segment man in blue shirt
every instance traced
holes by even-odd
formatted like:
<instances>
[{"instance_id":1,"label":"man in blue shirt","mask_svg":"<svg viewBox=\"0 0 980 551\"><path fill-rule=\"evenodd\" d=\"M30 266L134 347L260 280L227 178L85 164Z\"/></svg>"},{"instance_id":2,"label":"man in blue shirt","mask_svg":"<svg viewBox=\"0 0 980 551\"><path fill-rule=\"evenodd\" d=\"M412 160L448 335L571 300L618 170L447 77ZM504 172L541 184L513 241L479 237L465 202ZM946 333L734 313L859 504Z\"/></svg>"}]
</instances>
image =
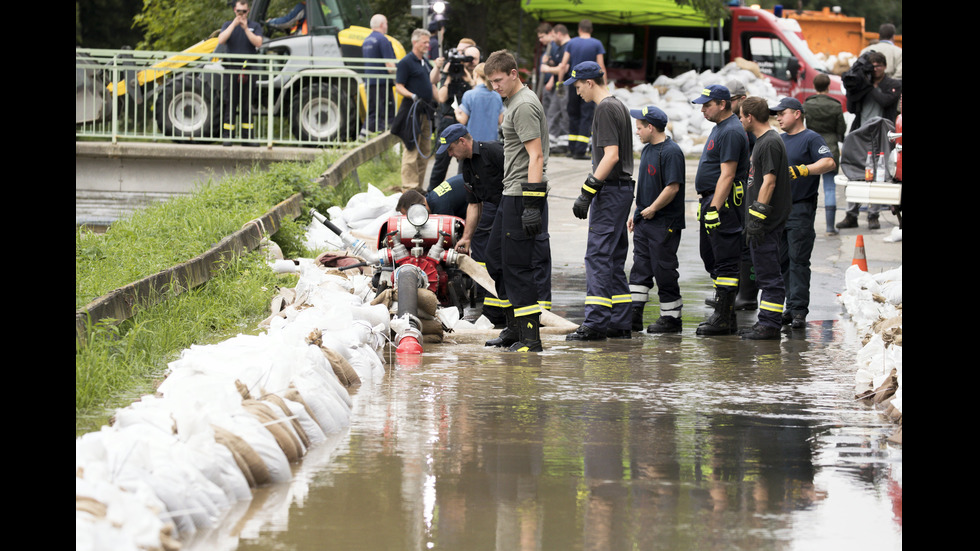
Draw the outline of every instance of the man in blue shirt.
<instances>
[{"instance_id":1,"label":"man in blue shirt","mask_svg":"<svg viewBox=\"0 0 980 551\"><path fill-rule=\"evenodd\" d=\"M365 128L367 132L381 131L388 127L394 115L394 98L391 92L392 83L388 78L366 77L365 82L367 101L367 114ZM362 57L369 58L395 60L395 54L391 43L385 35L388 29L388 23L386 17L381 14L375 14L372 18L370 23L372 31L365 39L362 44ZM364 72L370 75L387 75L393 72L396 65L392 62L371 64Z\"/></svg>"},{"instance_id":2,"label":"man in blue shirt","mask_svg":"<svg viewBox=\"0 0 980 551\"><path fill-rule=\"evenodd\" d=\"M780 262L787 298L782 320L784 325L790 324L793 329L804 329L809 306L810 261L815 239L814 227L820 181L820 175L836 169L832 152L821 135L805 127L803 106L796 98L786 97L770 110L784 132L781 136L787 152L792 192L792 207L780 241Z\"/></svg>"},{"instance_id":3,"label":"man in blue shirt","mask_svg":"<svg viewBox=\"0 0 980 551\"><path fill-rule=\"evenodd\" d=\"M700 254L705 268L713 280L717 296L711 316L697 328L697 335L728 335L736 332L734 304L739 282L739 268L742 244L744 186L748 176L749 160L747 135L738 117L733 115L730 92L725 86L710 85L691 103L700 104L705 119L716 124L709 135L700 159L695 179L695 190L699 195Z\"/></svg>"},{"instance_id":4,"label":"man in blue shirt","mask_svg":"<svg viewBox=\"0 0 980 551\"><path fill-rule=\"evenodd\" d=\"M589 159L587 152L591 136L591 130L595 104L583 100L573 91L568 91L567 96L567 102L569 131L569 155L576 159ZM585 61L591 61L597 63L602 73L606 74L606 69L603 61L605 52L603 45L599 40L591 37L593 27L591 21L583 18L578 25L578 36L569 40L565 47L565 51L561 64L567 74L569 68L573 68ZM565 74L559 80L565 80L569 75ZM571 74L571 78L575 78L575 74Z\"/></svg>"},{"instance_id":5,"label":"man in blue shirt","mask_svg":"<svg viewBox=\"0 0 980 551\"><path fill-rule=\"evenodd\" d=\"M416 29L411 36L412 49L396 64L396 89L408 102L403 101L402 109L413 110L418 108L417 104L421 101L432 106L436 91L432 77L438 78L438 72L434 71L426 56L429 49L430 33L424 29ZM419 121L417 127L414 115L409 122L412 126L410 143L404 144L401 169L402 191L415 188L421 191L428 161L432 151L432 128L430 116L418 117Z\"/></svg>"}]
</instances>

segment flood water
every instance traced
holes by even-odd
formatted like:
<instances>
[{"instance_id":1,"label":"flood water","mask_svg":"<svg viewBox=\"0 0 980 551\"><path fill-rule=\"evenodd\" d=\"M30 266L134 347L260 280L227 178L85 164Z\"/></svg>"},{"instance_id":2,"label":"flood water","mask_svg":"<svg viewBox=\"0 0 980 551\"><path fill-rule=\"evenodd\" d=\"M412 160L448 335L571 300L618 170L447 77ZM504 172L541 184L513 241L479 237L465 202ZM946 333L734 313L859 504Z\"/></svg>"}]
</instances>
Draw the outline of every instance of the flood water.
<instances>
[{"instance_id":1,"label":"flood water","mask_svg":"<svg viewBox=\"0 0 980 551\"><path fill-rule=\"evenodd\" d=\"M696 337L702 309L691 307L682 334L572 345L557 335L546 335L543 354L518 354L483 347L484 336L450 335L451 343L427 346L419 364L392 361L384 378L366 382L355 392L351 428L308 454L289 484L262 489L217 532L188 543L188 549L297 550L663 550L902 549L902 453L885 440L896 428L877 413L854 401L854 360L860 345L848 321L817 321L777 342L749 342L733 337ZM685 298L686 305L702 303L706 287ZM755 313L740 313L744 326L752 323ZM556 309L571 301L555 296ZM558 311L573 321L575 312Z\"/></svg>"}]
</instances>

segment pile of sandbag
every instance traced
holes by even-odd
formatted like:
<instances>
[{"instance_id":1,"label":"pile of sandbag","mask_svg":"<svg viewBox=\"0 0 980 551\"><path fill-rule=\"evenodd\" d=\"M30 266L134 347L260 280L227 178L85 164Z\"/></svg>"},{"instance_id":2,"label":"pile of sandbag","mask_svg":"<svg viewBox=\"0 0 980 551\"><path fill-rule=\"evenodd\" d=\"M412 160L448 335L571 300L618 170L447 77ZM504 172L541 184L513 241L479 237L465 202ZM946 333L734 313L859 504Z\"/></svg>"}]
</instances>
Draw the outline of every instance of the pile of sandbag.
<instances>
[{"instance_id":1,"label":"pile of sandbag","mask_svg":"<svg viewBox=\"0 0 980 551\"><path fill-rule=\"evenodd\" d=\"M667 114L669 120L667 132L680 147L686 155L699 155L707 138L715 124L705 119L701 113L701 105L690 103L700 95L706 86L714 84L726 85L733 80L741 81L749 95L763 97L773 106L780 98L770 82L763 77L756 64L740 58L729 63L716 72L710 70L699 73L693 70L672 78L661 75L651 84L641 84L630 88L612 88L612 94L619 99L630 109L638 109L651 105L657 106ZM644 145L634 136L634 151L640 151Z\"/></svg>"},{"instance_id":2,"label":"pile of sandbag","mask_svg":"<svg viewBox=\"0 0 980 551\"><path fill-rule=\"evenodd\" d=\"M214 527L232 511L246 513L234 504L250 500L252 487L290 481L293 467L313 448L350 425L352 406L351 386L369 387L384 374L383 348L388 331L387 308L370 305L373 296L367 276L327 270L304 261L297 286L273 300L273 315L263 323L267 331L256 335L240 335L212 345L190 346L172 363L157 392L115 412L112 424L76 439L76 549L176 549L181 541Z\"/></svg>"},{"instance_id":3,"label":"pile of sandbag","mask_svg":"<svg viewBox=\"0 0 980 551\"><path fill-rule=\"evenodd\" d=\"M890 439L901 444L902 410L902 267L877 274L869 274L853 264L845 273L845 290L840 296L840 300L856 327L863 346L857 355L857 371L855 377L858 398L875 407L899 426Z\"/></svg>"}]
</instances>

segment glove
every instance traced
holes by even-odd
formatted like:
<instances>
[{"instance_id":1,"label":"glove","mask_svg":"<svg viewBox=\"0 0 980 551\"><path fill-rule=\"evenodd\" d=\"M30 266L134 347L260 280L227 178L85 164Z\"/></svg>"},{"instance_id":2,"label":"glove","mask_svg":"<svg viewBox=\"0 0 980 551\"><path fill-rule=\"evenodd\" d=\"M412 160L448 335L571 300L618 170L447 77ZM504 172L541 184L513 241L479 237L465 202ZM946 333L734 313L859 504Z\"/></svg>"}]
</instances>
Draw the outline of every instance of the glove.
<instances>
[{"instance_id":1,"label":"glove","mask_svg":"<svg viewBox=\"0 0 980 551\"><path fill-rule=\"evenodd\" d=\"M533 237L541 233L542 227L542 220L541 211L537 208L529 207L525 206L522 215L522 224L524 232L527 237Z\"/></svg>"},{"instance_id":2,"label":"glove","mask_svg":"<svg viewBox=\"0 0 980 551\"><path fill-rule=\"evenodd\" d=\"M765 232L765 221L772 211L772 207L763 203L756 201L748 208L748 218L745 231L747 245L756 246L761 242Z\"/></svg>"},{"instance_id":3,"label":"glove","mask_svg":"<svg viewBox=\"0 0 980 551\"><path fill-rule=\"evenodd\" d=\"M704 213L704 225L708 235L713 230L720 226L720 216L715 206L709 206Z\"/></svg>"},{"instance_id":4,"label":"glove","mask_svg":"<svg viewBox=\"0 0 980 551\"><path fill-rule=\"evenodd\" d=\"M791 165L789 168L789 172L792 179L796 179L801 177L805 177L809 175L809 171L806 165L802 164L800 165Z\"/></svg>"},{"instance_id":5,"label":"glove","mask_svg":"<svg viewBox=\"0 0 980 551\"><path fill-rule=\"evenodd\" d=\"M603 182L597 180L591 173L582 187L580 195L575 201L573 205L573 214L580 219L587 219L589 207L594 196L603 187Z\"/></svg>"},{"instance_id":6,"label":"glove","mask_svg":"<svg viewBox=\"0 0 980 551\"><path fill-rule=\"evenodd\" d=\"M542 232L543 221L541 211L545 204L547 192L547 185L538 183L528 183L522 185L523 208L522 219L522 225L526 236L532 237Z\"/></svg>"}]
</instances>

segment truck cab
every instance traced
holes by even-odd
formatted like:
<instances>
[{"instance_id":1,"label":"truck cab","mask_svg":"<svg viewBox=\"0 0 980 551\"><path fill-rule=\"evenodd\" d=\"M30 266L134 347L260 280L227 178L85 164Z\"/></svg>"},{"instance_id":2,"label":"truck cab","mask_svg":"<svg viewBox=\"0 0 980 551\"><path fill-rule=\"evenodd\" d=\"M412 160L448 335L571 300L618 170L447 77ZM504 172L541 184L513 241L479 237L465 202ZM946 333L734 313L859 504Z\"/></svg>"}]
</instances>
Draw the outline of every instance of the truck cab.
<instances>
[{"instance_id":1,"label":"truck cab","mask_svg":"<svg viewBox=\"0 0 980 551\"><path fill-rule=\"evenodd\" d=\"M810 50L802 34L799 23L793 19L777 17L768 11L753 8L733 7L731 11L730 36L735 37L730 43L730 60L739 57L756 63L780 96L792 96L802 102L809 96L814 94L813 78L820 72L826 72L824 65ZM832 74L829 95L839 100L846 109L845 93L840 78Z\"/></svg>"},{"instance_id":2,"label":"truck cab","mask_svg":"<svg viewBox=\"0 0 980 551\"><path fill-rule=\"evenodd\" d=\"M570 8L565 0L535 0L524 5L524 9L540 20L565 23L573 37L578 20L590 18L595 26L592 35L606 46L605 62L609 80L620 86L628 86L644 82L652 82L660 75L673 77L688 71L720 70L725 64L740 57L757 64L762 74L773 86L778 94L798 98L801 102L814 93L813 79L816 74L827 71L824 65L808 47L797 20L777 17L771 12L757 8L733 5L728 8L731 16L723 23L711 24L698 12L687 6L674 5L668 10L653 0L616 0L616 12L606 13L600 4ZM830 95L846 106L843 88L839 76L831 75ZM667 11L678 14L671 18Z\"/></svg>"}]
</instances>

